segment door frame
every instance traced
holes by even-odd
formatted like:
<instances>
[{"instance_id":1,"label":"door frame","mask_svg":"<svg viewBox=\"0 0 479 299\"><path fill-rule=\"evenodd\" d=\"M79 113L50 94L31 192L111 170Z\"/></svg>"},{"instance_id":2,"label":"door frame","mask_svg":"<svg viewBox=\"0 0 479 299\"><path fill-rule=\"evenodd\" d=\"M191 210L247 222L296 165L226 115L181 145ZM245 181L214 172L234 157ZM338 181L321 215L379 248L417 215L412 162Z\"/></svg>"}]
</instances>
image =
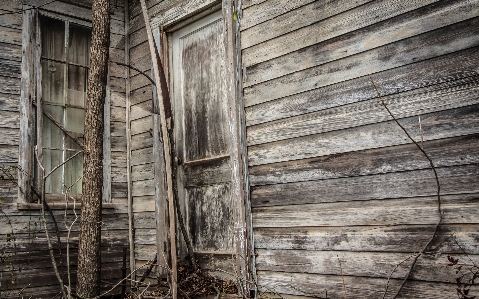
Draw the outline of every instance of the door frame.
<instances>
[{"instance_id":1,"label":"door frame","mask_svg":"<svg viewBox=\"0 0 479 299\"><path fill-rule=\"evenodd\" d=\"M231 136L231 152L230 156L231 178L231 195L233 200L234 246L236 254L235 260L236 274L242 281L240 288L243 294L248 297L256 285L250 281L255 281L255 266L253 250L254 242L252 227L251 206L249 200L248 167L246 145L246 131L243 100L241 96L242 84L241 50L239 40L239 27L241 12L241 0L205 0L203 1L184 1L153 16L150 21L157 46L162 61L169 86L171 78L169 70L172 50L171 33L221 8L223 19L225 53L226 81L225 96L227 100L228 124ZM155 176L155 180L164 180ZM232 280L238 279L232 276Z\"/></svg>"}]
</instances>

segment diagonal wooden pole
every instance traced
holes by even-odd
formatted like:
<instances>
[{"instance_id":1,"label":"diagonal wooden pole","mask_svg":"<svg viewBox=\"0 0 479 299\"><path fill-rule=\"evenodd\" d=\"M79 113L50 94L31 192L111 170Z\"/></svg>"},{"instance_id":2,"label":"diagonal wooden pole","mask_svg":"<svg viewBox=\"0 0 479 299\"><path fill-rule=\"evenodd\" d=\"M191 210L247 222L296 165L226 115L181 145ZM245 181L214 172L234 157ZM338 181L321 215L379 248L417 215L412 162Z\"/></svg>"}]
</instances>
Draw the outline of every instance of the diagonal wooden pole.
<instances>
[{"instance_id":1,"label":"diagonal wooden pole","mask_svg":"<svg viewBox=\"0 0 479 299\"><path fill-rule=\"evenodd\" d=\"M148 16L147 8L145 0L140 0L145 23L152 62L155 78L157 98L159 102L157 106L159 109L162 137L163 135L163 146L165 162L168 199L168 205L170 224L171 261L171 281L172 295L173 299L178 299L177 288L177 260L176 237L176 227L174 197L172 176L170 142L168 135L165 110L165 101L168 101L169 94L167 89L165 76L163 70L155 44ZM161 67L161 73L159 68L159 67Z\"/></svg>"}]
</instances>

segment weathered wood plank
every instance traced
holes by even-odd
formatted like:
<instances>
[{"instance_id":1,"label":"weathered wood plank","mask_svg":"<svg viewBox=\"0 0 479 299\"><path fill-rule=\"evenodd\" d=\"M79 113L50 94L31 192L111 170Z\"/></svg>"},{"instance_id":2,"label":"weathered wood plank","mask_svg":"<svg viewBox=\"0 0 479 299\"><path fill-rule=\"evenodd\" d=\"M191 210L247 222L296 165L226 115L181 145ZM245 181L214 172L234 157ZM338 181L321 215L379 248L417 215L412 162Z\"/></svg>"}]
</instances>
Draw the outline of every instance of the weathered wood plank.
<instances>
[{"instance_id":1,"label":"weathered wood plank","mask_svg":"<svg viewBox=\"0 0 479 299\"><path fill-rule=\"evenodd\" d=\"M22 33L21 29L12 28L8 27L0 27L0 33L1 31L0 38L0 43L4 43L8 44L19 45L21 46L22 42Z\"/></svg>"},{"instance_id":2,"label":"weathered wood plank","mask_svg":"<svg viewBox=\"0 0 479 299\"><path fill-rule=\"evenodd\" d=\"M125 137L126 135L126 124L123 122L111 122L111 132L110 132L113 137Z\"/></svg>"},{"instance_id":3,"label":"weathered wood plank","mask_svg":"<svg viewBox=\"0 0 479 299\"><path fill-rule=\"evenodd\" d=\"M125 93L111 91L110 97L111 101L111 106L118 107L126 107L126 97Z\"/></svg>"},{"instance_id":4,"label":"weathered wood plank","mask_svg":"<svg viewBox=\"0 0 479 299\"><path fill-rule=\"evenodd\" d=\"M134 213L135 225L134 223L135 228L144 228L148 229L149 228L155 230L156 228L155 212L143 212L139 213ZM154 249L150 252L154 252L153 253L148 259L152 258L154 257L155 249ZM137 248L141 250L141 247Z\"/></svg>"},{"instance_id":5,"label":"weathered wood plank","mask_svg":"<svg viewBox=\"0 0 479 299\"><path fill-rule=\"evenodd\" d=\"M136 181L132 182L132 196L136 198L136 197L149 196L154 196L155 194L155 186L154 181L150 180L146 180L148 181ZM134 205L138 204L136 203L138 202L134 201Z\"/></svg>"},{"instance_id":6,"label":"weathered wood plank","mask_svg":"<svg viewBox=\"0 0 479 299\"><path fill-rule=\"evenodd\" d=\"M152 7L149 11L149 15L155 15L150 20L152 29L161 25L167 25L172 23L182 18L186 17L211 6L215 4L216 0L197 0L183 1L175 0L173 1L165 1L169 6L162 9L160 8Z\"/></svg>"},{"instance_id":7,"label":"weathered wood plank","mask_svg":"<svg viewBox=\"0 0 479 299\"><path fill-rule=\"evenodd\" d=\"M4 145L0 144L0 152L2 153L0 157L0 163L14 163L18 162L18 146L16 145Z\"/></svg>"},{"instance_id":8,"label":"weathered wood plank","mask_svg":"<svg viewBox=\"0 0 479 299\"><path fill-rule=\"evenodd\" d=\"M134 197L134 202L133 209L134 213L149 212L155 212L155 197L152 195L142 195L144 196ZM156 235L154 230L149 229L151 235L156 236ZM151 179L150 184L154 186L154 181L152 180Z\"/></svg>"},{"instance_id":9,"label":"weathered wood plank","mask_svg":"<svg viewBox=\"0 0 479 299\"><path fill-rule=\"evenodd\" d=\"M249 168L249 177L251 186L315 180L319 180L377 174L422 169L426 169L430 167L429 163L415 145L409 144L400 146L338 154L337 155L256 166ZM441 167L479 163L479 135L475 134L468 136L429 141L422 144L424 148L433 161L436 167Z\"/></svg>"},{"instance_id":10,"label":"weathered wood plank","mask_svg":"<svg viewBox=\"0 0 479 299\"><path fill-rule=\"evenodd\" d=\"M111 107L111 121L116 123L121 122L119 123L124 123L126 120L126 113L125 108L121 107Z\"/></svg>"},{"instance_id":11,"label":"weathered wood plank","mask_svg":"<svg viewBox=\"0 0 479 299\"><path fill-rule=\"evenodd\" d=\"M400 279L406 276L413 261L413 256L417 253L356 252L314 251L300 250L267 250L261 249L256 251L258 257L256 267L258 271L270 271L304 273L334 275L342 271L344 275L351 276L386 278L392 273L391 278L395 278ZM412 274L411 279L424 281L435 282L456 283L456 277L455 268L446 266L450 263L447 258L448 254L438 254L434 255L424 255L419 258ZM459 265L466 266L479 261L479 255L470 255L458 254L453 256L459 259ZM341 269L338 261L338 257L341 261ZM403 263L396 268L402 261ZM411 257L406 261L407 257Z\"/></svg>"},{"instance_id":12,"label":"weathered wood plank","mask_svg":"<svg viewBox=\"0 0 479 299\"><path fill-rule=\"evenodd\" d=\"M134 135L152 131L153 127L152 121L152 117L148 116L143 118L131 121L131 133L132 137Z\"/></svg>"},{"instance_id":13,"label":"weathered wood plank","mask_svg":"<svg viewBox=\"0 0 479 299\"><path fill-rule=\"evenodd\" d=\"M3 76L17 78L21 78L20 62L16 61L2 60L0 63L0 71Z\"/></svg>"},{"instance_id":14,"label":"weathered wood plank","mask_svg":"<svg viewBox=\"0 0 479 299\"><path fill-rule=\"evenodd\" d=\"M310 25L356 7L372 1L370 0L363 0L355 2L347 1L321 1L303 0L299 1L271 0L244 10L241 25L241 31L242 48L247 48L260 43Z\"/></svg>"},{"instance_id":15,"label":"weathered wood plank","mask_svg":"<svg viewBox=\"0 0 479 299\"><path fill-rule=\"evenodd\" d=\"M300 227L323 226L394 225L432 225L438 222L437 197L423 197L419 198L393 199L381 200L338 202L314 204L266 207L253 209L253 224L254 228L263 227ZM442 196L443 208L443 224L458 224L462 223L479 224L479 219L476 210L478 195L469 195L448 195Z\"/></svg>"},{"instance_id":16,"label":"weathered wood plank","mask_svg":"<svg viewBox=\"0 0 479 299\"><path fill-rule=\"evenodd\" d=\"M146 86L135 90L133 86L132 88L133 88L130 95L131 104L133 105L146 101L151 101L153 97L152 96L152 90L151 86Z\"/></svg>"},{"instance_id":17,"label":"weathered wood plank","mask_svg":"<svg viewBox=\"0 0 479 299\"><path fill-rule=\"evenodd\" d=\"M268 41L247 49L243 53L243 60L248 66L277 57L319 42L329 38L368 26L389 18L412 11L423 6L436 2L435 0L425 1L409 1L407 4L397 0L385 0L369 3L335 16L313 24L290 33Z\"/></svg>"},{"instance_id":18,"label":"weathered wood plank","mask_svg":"<svg viewBox=\"0 0 479 299\"><path fill-rule=\"evenodd\" d=\"M126 168L126 152L116 152L116 151L111 153L112 163L112 170L113 172L113 168L119 169L123 169Z\"/></svg>"},{"instance_id":19,"label":"weathered wood plank","mask_svg":"<svg viewBox=\"0 0 479 299\"><path fill-rule=\"evenodd\" d=\"M144 18L142 15L134 15L130 14L129 31L130 34L139 30L145 30L144 27L145 27Z\"/></svg>"},{"instance_id":20,"label":"weathered wood plank","mask_svg":"<svg viewBox=\"0 0 479 299\"><path fill-rule=\"evenodd\" d=\"M2 59L20 62L21 60L21 46L18 45L3 43L4 42L0 43L0 58Z\"/></svg>"},{"instance_id":21,"label":"weathered wood plank","mask_svg":"<svg viewBox=\"0 0 479 299\"><path fill-rule=\"evenodd\" d=\"M475 1L441 1L379 23L345 34L336 36L334 31L327 34L334 37L323 41L319 43L291 53L247 68L246 73L247 82L243 86L252 85L304 69L316 66L362 52L407 38L477 16L479 12L479 4ZM260 33L269 35L272 29L263 29L259 33L255 26L253 37L260 38ZM288 29L291 21L281 20L280 24ZM249 30L242 34L242 40L247 39L245 35ZM333 2L332 7L337 8L337 2ZM303 19L293 15L298 20ZM269 21L264 26L271 25ZM318 6L318 2L311 4Z\"/></svg>"},{"instance_id":22,"label":"weathered wood plank","mask_svg":"<svg viewBox=\"0 0 479 299\"><path fill-rule=\"evenodd\" d=\"M283 19L288 17L291 13L298 14L298 9L309 7L307 4L315 1L313 0L286 1L284 0L269 0L271 1L266 1L253 6L245 6L245 3L242 3L243 7L241 22L241 31L247 31L251 27L260 27L261 23L267 22L269 20L279 18ZM244 33L242 33L242 40L248 43L248 38L244 38ZM315 19L309 21L314 22ZM301 26L293 29L293 30L301 27ZM269 25L272 22L268 22Z\"/></svg>"},{"instance_id":23,"label":"weathered wood plank","mask_svg":"<svg viewBox=\"0 0 479 299\"><path fill-rule=\"evenodd\" d=\"M221 183L227 183L231 181L230 156L225 156L218 159L210 159L196 163L185 163L184 170L184 175L189 179L184 182L185 186L198 186L211 185Z\"/></svg>"},{"instance_id":24,"label":"weathered wood plank","mask_svg":"<svg viewBox=\"0 0 479 299\"><path fill-rule=\"evenodd\" d=\"M131 33L130 36L129 42L130 44L130 49L143 43L147 42L147 35L146 30L143 30L141 29Z\"/></svg>"},{"instance_id":25,"label":"weathered wood plank","mask_svg":"<svg viewBox=\"0 0 479 299\"><path fill-rule=\"evenodd\" d=\"M148 132L147 132L134 135L131 140L131 149L134 150L150 147L153 147L153 142L152 131Z\"/></svg>"},{"instance_id":26,"label":"weathered wood plank","mask_svg":"<svg viewBox=\"0 0 479 299\"><path fill-rule=\"evenodd\" d=\"M242 0L242 5L244 8L248 8L248 7L262 3L268 0L244 0L243 2Z\"/></svg>"},{"instance_id":27,"label":"weathered wood plank","mask_svg":"<svg viewBox=\"0 0 479 299\"><path fill-rule=\"evenodd\" d=\"M18 129L19 127L19 112L17 111L12 111L0 110L0 126L1 128L5 128Z\"/></svg>"},{"instance_id":28,"label":"weathered wood plank","mask_svg":"<svg viewBox=\"0 0 479 299\"><path fill-rule=\"evenodd\" d=\"M346 276L342 277L339 272L335 275L318 275L298 273L290 273L263 271L258 271L258 284L261 291L268 292L277 292L284 294L324 298L326 289L328 298L344 298L344 289L345 287L348 298L365 298L378 299L383 298L383 294L387 283L387 279ZM399 298L449 299L456 296L455 284L418 282L412 281L406 284ZM395 292L399 287L402 280L396 279L392 279L389 283L389 291L385 298L389 299L393 298ZM289 298L303 298L294 296Z\"/></svg>"},{"instance_id":29,"label":"weathered wood plank","mask_svg":"<svg viewBox=\"0 0 479 299\"><path fill-rule=\"evenodd\" d=\"M112 61L124 63L125 59L125 50L123 49L109 48L109 59ZM111 64L114 65L116 64Z\"/></svg>"},{"instance_id":30,"label":"weathered wood plank","mask_svg":"<svg viewBox=\"0 0 479 299\"><path fill-rule=\"evenodd\" d=\"M434 196L437 191L437 186L433 172L429 169L364 176L304 182L259 186L251 188L251 203L252 207L299 204L347 201L362 201L376 199L417 197L422 196ZM476 163L471 165L457 166L436 168L441 186L441 194L473 193L479 191L479 184L474 184L479 178L479 168Z\"/></svg>"},{"instance_id":31,"label":"weathered wood plank","mask_svg":"<svg viewBox=\"0 0 479 299\"><path fill-rule=\"evenodd\" d=\"M125 85L126 83L124 78L110 77L110 84L109 86L111 90L117 92L121 93L125 93Z\"/></svg>"},{"instance_id":32,"label":"weathered wood plank","mask_svg":"<svg viewBox=\"0 0 479 299\"><path fill-rule=\"evenodd\" d=\"M317 112L249 127L247 131L247 145L252 145L265 143L313 134L317 134L330 131L345 129L352 127L381 122L391 119L390 115L383 105L385 104L397 119L465 106L479 104L479 75L445 83L394 95L384 97L324 110Z\"/></svg>"},{"instance_id":33,"label":"weathered wood plank","mask_svg":"<svg viewBox=\"0 0 479 299\"><path fill-rule=\"evenodd\" d=\"M21 81L20 78L8 77L0 75L0 93L15 95L20 95L20 85Z\"/></svg>"},{"instance_id":34,"label":"weathered wood plank","mask_svg":"<svg viewBox=\"0 0 479 299\"><path fill-rule=\"evenodd\" d=\"M346 251L364 252L369 251L396 252L419 252L428 241L434 232L435 225L401 225L397 226L360 226L338 227L315 227L293 228L255 228L255 249L284 250L291 250ZM479 231L476 225L440 225L437 236L430 248L437 248L440 253L463 253L462 248L469 254L479 254ZM459 243L462 249L458 247L455 240Z\"/></svg>"},{"instance_id":35,"label":"weathered wood plank","mask_svg":"<svg viewBox=\"0 0 479 299\"><path fill-rule=\"evenodd\" d=\"M410 143L410 141L396 123L392 121L338 131L280 141L262 145L250 146L248 150L248 157L250 166L330 155L361 150L385 147ZM466 107L421 115L422 135L419 128L418 117L407 118L400 120L401 123L414 139L418 141L426 141L478 133L479 128L476 124L479 116L479 104ZM355 140L354 144L350 140Z\"/></svg>"},{"instance_id":36,"label":"weathered wood plank","mask_svg":"<svg viewBox=\"0 0 479 299\"><path fill-rule=\"evenodd\" d=\"M8 13L8 10L4 10L2 5L0 12L0 27L9 27L17 29L21 29L23 21L22 20L22 15L21 13L11 14Z\"/></svg>"},{"instance_id":37,"label":"weathered wood plank","mask_svg":"<svg viewBox=\"0 0 479 299\"><path fill-rule=\"evenodd\" d=\"M140 73L137 74L130 77L131 83L132 88L137 89L147 86L151 86L152 83L151 82L147 77L142 74L138 74ZM149 70L144 73L149 74L150 72Z\"/></svg>"},{"instance_id":38,"label":"weathered wood plank","mask_svg":"<svg viewBox=\"0 0 479 299\"><path fill-rule=\"evenodd\" d=\"M131 152L131 165L133 166L143 164L152 163L154 162L152 148L143 148L145 149L133 150Z\"/></svg>"},{"instance_id":39,"label":"weathered wood plank","mask_svg":"<svg viewBox=\"0 0 479 299\"><path fill-rule=\"evenodd\" d=\"M156 245L156 235L155 230L147 229L136 229L135 232L135 244L142 245ZM153 206L153 211L154 209L154 204Z\"/></svg>"},{"instance_id":40,"label":"weathered wood plank","mask_svg":"<svg viewBox=\"0 0 479 299\"><path fill-rule=\"evenodd\" d=\"M125 33L125 27L124 20L120 20L112 18L110 20L110 32L116 34L124 35Z\"/></svg>"},{"instance_id":41,"label":"weathered wood plank","mask_svg":"<svg viewBox=\"0 0 479 299\"><path fill-rule=\"evenodd\" d=\"M152 180L154 177L154 167L153 163L149 163L151 164L145 164L134 166L132 166L132 181Z\"/></svg>"},{"instance_id":42,"label":"weathered wood plank","mask_svg":"<svg viewBox=\"0 0 479 299\"><path fill-rule=\"evenodd\" d=\"M5 145L18 146L19 144L19 132L18 128L10 128L0 127L0 134L1 138L0 139L0 143L1 145ZM1 112L0 115L1 117Z\"/></svg>"},{"instance_id":43,"label":"weathered wood plank","mask_svg":"<svg viewBox=\"0 0 479 299\"><path fill-rule=\"evenodd\" d=\"M110 36L110 47L120 49L124 49L125 37L124 35L120 34L111 33Z\"/></svg>"},{"instance_id":44,"label":"weathered wood plank","mask_svg":"<svg viewBox=\"0 0 479 299\"><path fill-rule=\"evenodd\" d=\"M12 111L19 112L20 100L18 95L4 94L0 93L0 110L5 111Z\"/></svg>"},{"instance_id":45,"label":"weathered wood plank","mask_svg":"<svg viewBox=\"0 0 479 299\"><path fill-rule=\"evenodd\" d=\"M246 108L246 122L247 126L308 113L361 101L377 97L377 93L372 86L369 77L361 77L347 81L276 100L256 105ZM479 73L479 48L475 47L424 61L371 75L380 92L384 96L404 92L453 80L459 80Z\"/></svg>"},{"instance_id":46,"label":"weathered wood plank","mask_svg":"<svg viewBox=\"0 0 479 299\"><path fill-rule=\"evenodd\" d=\"M286 96L352 79L382 71L451 53L479 45L479 28L479 17L432 31L371 50L347 57L343 59L327 63L320 66L301 71L244 89L245 107L269 101Z\"/></svg>"}]
</instances>

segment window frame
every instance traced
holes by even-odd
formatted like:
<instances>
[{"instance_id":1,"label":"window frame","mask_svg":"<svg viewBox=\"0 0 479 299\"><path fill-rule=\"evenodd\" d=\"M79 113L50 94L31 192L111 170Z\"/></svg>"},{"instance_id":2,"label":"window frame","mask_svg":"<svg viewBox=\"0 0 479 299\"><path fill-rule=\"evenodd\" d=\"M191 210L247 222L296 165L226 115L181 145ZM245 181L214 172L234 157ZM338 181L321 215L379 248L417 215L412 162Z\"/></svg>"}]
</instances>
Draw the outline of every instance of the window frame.
<instances>
[{"instance_id":1,"label":"window frame","mask_svg":"<svg viewBox=\"0 0 479 299\"><path fill-rule=\"evenodd\" d=\"M20 111L20 132L19 155L18 187L18 202L22 204L38 202L38 194L42 193L40 180L37 174L39 170L38 164L36 160L35 148L37 148L40 158L43 147L42 140L43 117L42 104L42 52L40 18L43 16L65 22L67 29L70 23L92 29L91 22L89 21L78 19L68 16L39 9L32 9L30 6L24 5L23 17L22 40L22 68ZM46 194L46 201L64 201L64 194ZM73 196L80 201L81 195ZM65 38L69 37L69 30L65 34ZM64 41L65 47L68 45L68 41ZM65 57L66 65L68 65L67 57ZM33 186L39 186L35 191ZM64 78L64 83L68 78Z\"/></svg>"}]
</instances>

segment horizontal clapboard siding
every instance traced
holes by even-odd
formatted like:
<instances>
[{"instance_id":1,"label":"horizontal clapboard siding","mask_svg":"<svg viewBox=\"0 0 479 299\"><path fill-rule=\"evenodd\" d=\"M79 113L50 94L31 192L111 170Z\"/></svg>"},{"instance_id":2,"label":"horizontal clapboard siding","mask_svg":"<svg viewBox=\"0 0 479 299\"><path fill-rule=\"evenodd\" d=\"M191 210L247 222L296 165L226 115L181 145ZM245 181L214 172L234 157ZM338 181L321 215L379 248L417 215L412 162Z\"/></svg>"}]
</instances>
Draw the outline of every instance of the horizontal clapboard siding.
<instances>
[{"instance_id":1,"label":"horizontal clapboard siding","mask_svg":"<svg viewBox=\"0 0 479 299\"><path fill-rule=\"evenodd\" d=\"M153 92L151 83L147 77L135 70L130 70L130 92L129 96L130 106L129 116L130 124L130 153L131 193L133 204L133 215L135 231L134 241L135 245L135 266L138 267L145 264L154 257L157 251L156 238L155 201L154 162L153 149ZM152 67L149 47L144 20L141 10L140 0L129 1L129 43L128 47L130 64L148 75L152 77ZM150 12L152 6L161 1L146 1ZM154 271L150 278L156 277L159 269L155 267ZM141 269L135 274L140 277L145 270Z\"/></svg>"},{"instance_id":2,"label":"horizontal clapboard siding","mask_svg":"<svg viewBox=\"0 0 479 299\"><path fill-rule=\"evenodd\" d=\"M396 123L386 107L432 159L439 177L443 218L431 247L437 255L421 255L399 298L451 298L455 296L455 272L448 264L447 255L454 255L464 264L479 260L479 219L476 214L479 192L479 138L479 31L479 2L473 0L419 1L380 0L376 1L324 1L244 0L241 24L241 45L244 68L243 89L246 122L250 190L258 281L260 290L293 299L320 297L344 297L344 288L348 298L382 298L390 274L394 268L385 298L392 298L408 271L415 252L419 252L432 236L439 217L436 179L427 159Z\"/></svg>"}]
</instances>

